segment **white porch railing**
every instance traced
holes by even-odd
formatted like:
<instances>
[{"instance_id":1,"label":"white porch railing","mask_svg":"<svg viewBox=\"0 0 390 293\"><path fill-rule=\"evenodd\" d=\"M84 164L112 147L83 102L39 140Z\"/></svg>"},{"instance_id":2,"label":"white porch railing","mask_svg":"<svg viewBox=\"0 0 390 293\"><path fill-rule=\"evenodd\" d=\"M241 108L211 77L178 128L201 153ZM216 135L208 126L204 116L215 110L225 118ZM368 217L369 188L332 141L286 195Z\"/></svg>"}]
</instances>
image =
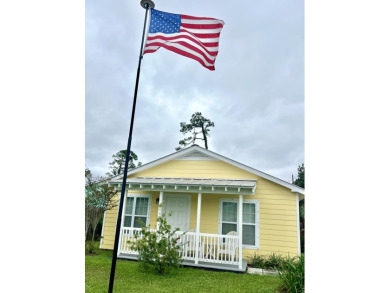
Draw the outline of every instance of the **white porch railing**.
<instances>
[{"instance_id":1,"label":"white porch railing","mask_svg":"<svg viewBox=\"0 0 390 293\"><path fill-rule=\"evenodd\" d=\"M178 238L178 242L181 246L180 256L184 260L196 261L196 247L199 248L197 262L203 262L234 265L239 265L239 236L235 235L226 235L202 233L199 234L199 242L197 246L196 239L197 239L196 232L186 232L178 231L176 234ZM118 253L132 254L137 255L137 251L131 250L131 242L135 241L135 236L141 237L140 228L122 228L119 246Z\"/></svg>"}]
</instances>

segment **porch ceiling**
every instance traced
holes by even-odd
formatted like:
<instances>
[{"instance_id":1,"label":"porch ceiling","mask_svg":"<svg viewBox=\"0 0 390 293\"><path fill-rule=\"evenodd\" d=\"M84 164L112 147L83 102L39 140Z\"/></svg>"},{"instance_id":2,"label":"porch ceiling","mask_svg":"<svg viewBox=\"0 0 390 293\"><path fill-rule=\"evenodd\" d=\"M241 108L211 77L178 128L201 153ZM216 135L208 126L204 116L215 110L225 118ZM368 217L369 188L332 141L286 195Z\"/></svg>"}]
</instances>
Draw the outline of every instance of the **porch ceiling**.
<instances>
[{"instance_id":1,"label":"porch ceiling","mask_svg":"<svg viewBox=\"0 0 390 293\"><path fill-rule=\"evenodd\" d=\"M191 178L171 178L149 177L139 177L135 178L131 178L127 179L127 185L129 189L134 190L157 191L169 191L178 192L182 191L193 192L227 194L241 194L250 195L255 193L256 185L256 180L232 179L223 179ZM109 185L121 187L122 183L122 180L109 181Z\"/></svg>"}]
</instances>

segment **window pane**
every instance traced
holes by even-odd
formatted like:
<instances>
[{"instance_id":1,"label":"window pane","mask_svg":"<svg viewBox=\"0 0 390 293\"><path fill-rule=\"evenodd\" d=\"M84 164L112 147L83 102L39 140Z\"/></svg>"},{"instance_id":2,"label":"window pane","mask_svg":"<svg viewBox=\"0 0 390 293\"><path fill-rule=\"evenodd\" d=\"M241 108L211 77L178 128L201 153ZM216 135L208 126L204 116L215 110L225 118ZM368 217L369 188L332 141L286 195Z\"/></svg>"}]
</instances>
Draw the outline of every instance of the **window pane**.
<instances>
[{"instance_id":1,"label":"window pane","mask_svg":"<svg viewBox=\"0 0 390 293\"><path fill-rule=\"evenodd\" d=\"M243 244L246 245L251 245L255 246L255 225L243 225Z\"/></svg>"},{"instance_id":2,"label":"window pane","mask_svg":"<svg viewBox=\"0 0 390 293\"><path fill-rule=\"evenodd\" d=\"M243 223L255 223L255 214L256 216L255 209L255 204L251 203L244 203L243 206Z\"/></svg>"},{"instance_id":3,"label":"window pane","mask_svg":"<svg viewBox=\"0 0 390 293\"><path fill-rule=\"evenodd\" d=\"M127 197L126 201L125 214L129 214L132 215L133 207L134 197Z\"/></svg>"},{"instance_id":4,"label":"window pane","mask_svg":"<svg viewBox=\"0 0 390 293\"><path fill-rule=\"evenodd\" d=\"M125 216L124 223L124 227L131 227L131 225L132 217L130 216Z\"/></svg>"},{"instance_id":5,"label":"window pane","mask_svg":"<svg viewBox=\"0 0 390 293\"><path fill-rule=\"evenodd\" d=\"M134 219L134 227L138 228L142 228L142 227L146 226L146 219L148 218L144 217L139 217L137 215Z\"/></svg>"},{"instance_id":6,"label":"window pane","mask_svg":"<svg viewBox=\"0 0 390 293\"><path fill-rule=\"evenodd\" d=\"M222 234L225 235L229 232L232 231L237 231L237 226L236 224L232 224L222 223Z\"/></svg>"},{"instance_id":7,"label":"window pane","mask_svg":"<svg viewBox=\"0 0 390 293\"><path fill-rule=\"evenodd\" d=\"M233 202L223 202L222 205L222 221L235 222L237 222L237 203Z\"/></svg>"},{"instance_id":8,"label":"window pane","mask_svg":"<svg viewBox=\"0 0 390 293\"><path fill-rule=\"evenodd\" d=\"M149 199L147 198L137 198L135 211L135 215L142 215L146 216L148 211L148 205Z\"/></svg>"}]
</instances>

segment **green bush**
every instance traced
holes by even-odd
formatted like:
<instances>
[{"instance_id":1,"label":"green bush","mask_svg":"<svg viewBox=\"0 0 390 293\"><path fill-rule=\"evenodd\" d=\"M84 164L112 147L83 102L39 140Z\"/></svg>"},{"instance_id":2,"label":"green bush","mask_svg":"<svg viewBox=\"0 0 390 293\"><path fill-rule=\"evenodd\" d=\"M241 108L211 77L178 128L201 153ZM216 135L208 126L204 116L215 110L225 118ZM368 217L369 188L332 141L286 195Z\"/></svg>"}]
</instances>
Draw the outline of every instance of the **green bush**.
<instances>
[{"instance_id":1,"label":"green bush","mask_svg":"<svg viewBox=\"0 0 390 293\"><path fill-rule=\"evenodd\" d=\"M265 268L267 269L271 269L278 270L282 267L284 260L283 256L281 254L271 253L267 258L265 264Z\"/></svg>"},{"instance_id":2,"label":"green bush","mask_svg":"<svg viewBox=\"0 0 390 293\"><path fill-rule=\"evenodd\" d=\"M265 268L266 257L262 255L259 255L255 253L255 254L249 257L249 260L252 267L257 268Z\"/></svg>"},{"instance_id":3,"label":"green bush","mask_svg":"<svg viewBox=\"0 0 390 293\"><path fill-rule=\"evenodd\" d=\"M273 253L269 255L265 256L263 255L259 255L255 253L254 255L250 257L250 262L251 266L255 268L270 269L277 270L281 270L283 266L286 262L294 262L295 259L293 258L288 257L284 257L280 254Z\"/></svg>"},{"instance_id":4,"label":"green bush","mask_svg":"<svg viewBox=\"0 0 390 293\"><path fill-rule=\"evenodd\" d=\"M146 268L153 268L158 274L163 274L169 271L170 269L179 267L181 262L179 253L182 246L178 242L179 238L174 233L180 229L171 230L171 226L167 222L165 215L164 214L156 219L159 224L159 229L156 231L152 231L147 227L143 227L140 234L134 242L130 242L132 249L138 251L138 259L141 265Z\"/></svg>"},{"instance_id":5,"label":"green bush","mask_svg":"<svg viewBox=\"0 0 390 293\"><path fill-rule=\"evenodd\" d=\"M93 254L94 252L94 243L91 241L85 241L85 253L88 254Z\"/></svg>"},{"instance_id":6,"label":"green bush","mask_svg":"<svg viewBox=\"0 0 390 293\"><path fill-rule=\"evenodd\" d=\"M282 282L281 290L290 293L304 293L304 256L302 253L301 257L297 257L294 261L288 261L283 263L281 270L278 271L278 274Z\"/></svg>"}]
</instances>

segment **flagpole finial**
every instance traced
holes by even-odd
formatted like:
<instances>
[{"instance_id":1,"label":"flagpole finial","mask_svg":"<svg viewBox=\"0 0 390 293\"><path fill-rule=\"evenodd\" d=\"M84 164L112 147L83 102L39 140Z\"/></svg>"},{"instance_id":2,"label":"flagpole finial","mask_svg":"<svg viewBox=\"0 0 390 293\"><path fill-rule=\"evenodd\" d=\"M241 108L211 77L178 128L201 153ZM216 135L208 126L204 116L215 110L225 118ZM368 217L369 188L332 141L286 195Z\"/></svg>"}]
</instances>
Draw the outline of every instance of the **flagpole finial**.
<instances>
[{"instance_id":1,"label":"flagpole finial","mask_svg":"<svg viewBox=\"0 0 390 293\"><path fill-rule=\"evenodd\" d=\"M154 8L155 6L154 2L151 0L141 0L140 3L141 6L146 9L150 8Z\"/></svg>"}]
</instances>

